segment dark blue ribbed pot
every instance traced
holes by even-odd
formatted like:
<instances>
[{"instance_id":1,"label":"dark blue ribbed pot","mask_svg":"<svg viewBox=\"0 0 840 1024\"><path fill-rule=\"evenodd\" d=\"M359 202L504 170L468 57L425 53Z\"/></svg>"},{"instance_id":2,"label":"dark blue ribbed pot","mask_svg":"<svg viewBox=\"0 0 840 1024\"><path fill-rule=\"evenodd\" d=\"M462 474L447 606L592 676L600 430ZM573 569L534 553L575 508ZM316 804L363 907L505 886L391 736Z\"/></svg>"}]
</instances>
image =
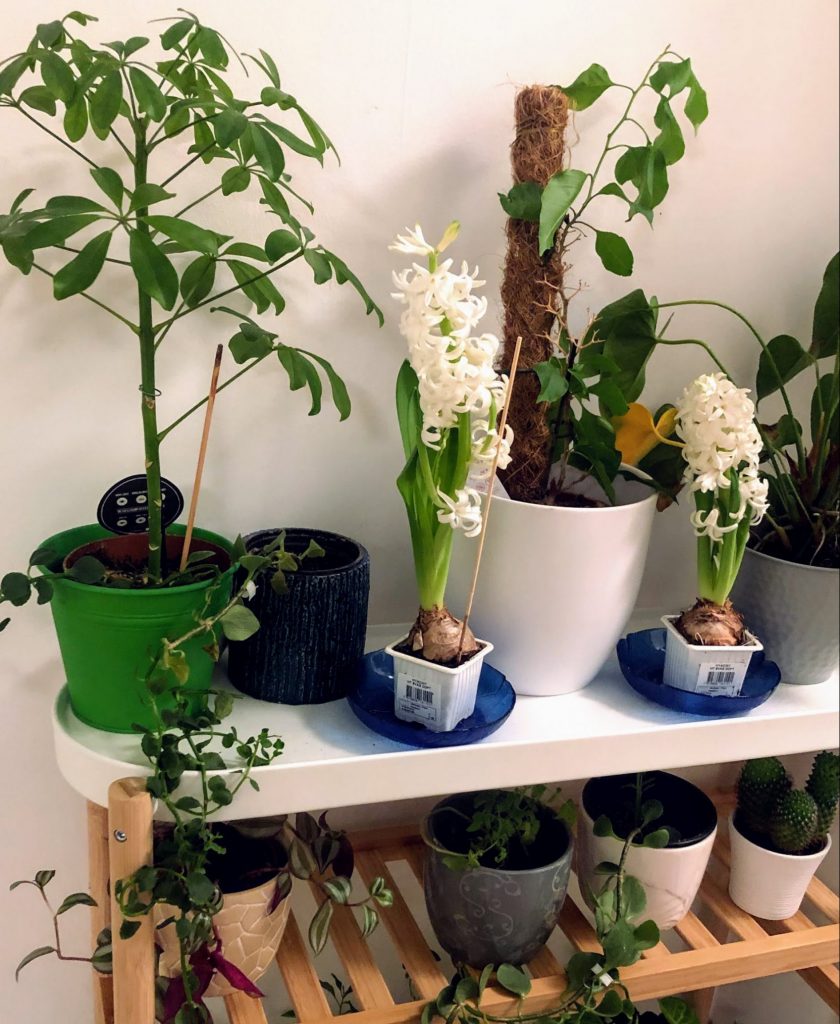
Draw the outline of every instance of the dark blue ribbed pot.
<instances>
[{"instance_id":1,"label":"dark blue ribbed pot","mask_svg":"<svg viewBox=\"0 0 840 1024\"><path fill-rule=\"evenodd\" d=\"M277 595L266 579L261 581L257 593L247 604L260 620L260 628L249 640L230 643L228 669L232 683L241 691L262 700L290 704L316 704L345 697L354 678L355 669L364 652L370 577L370 559L365 547L347 537L316 529L286 528L286 550L300 554L313 539L327 552L323 558L305 560L297 572L287 574L288 594ZM274 528L250 534L244 539L248 550L257 551L282 532Z\"/></svg>"}]
</instances>

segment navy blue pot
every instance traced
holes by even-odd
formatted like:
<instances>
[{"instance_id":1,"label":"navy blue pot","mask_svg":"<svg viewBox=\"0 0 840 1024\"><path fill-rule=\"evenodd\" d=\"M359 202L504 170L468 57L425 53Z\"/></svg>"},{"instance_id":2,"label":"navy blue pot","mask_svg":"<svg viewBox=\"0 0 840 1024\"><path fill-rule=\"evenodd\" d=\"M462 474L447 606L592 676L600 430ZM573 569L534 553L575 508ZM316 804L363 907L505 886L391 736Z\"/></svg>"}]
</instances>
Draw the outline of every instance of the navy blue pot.
<instances>
[{"instance_id":1,"label":"navy blue pot","mask_svg":"<svg viewBox=\"0 0 840 1024\"><path fill-rule=\"evenodd\" d=\"M266 579L262 581L254 598L247 604L260 620L260 629L246 641L230 643L228 669L232 683L241 691L262 700L288 704L317 704L345 697L354 680L356 668L364 652L370 577L370 556L364 547L350 538L317 529L286 528L286 550L301 554L313 539L327 552L323 558L305 560L297 572L287 574L288 594L277 595ZM248 550L257 551L281 533L280 529L258 531L244 538Z\"/></svg>"}]
</instances>

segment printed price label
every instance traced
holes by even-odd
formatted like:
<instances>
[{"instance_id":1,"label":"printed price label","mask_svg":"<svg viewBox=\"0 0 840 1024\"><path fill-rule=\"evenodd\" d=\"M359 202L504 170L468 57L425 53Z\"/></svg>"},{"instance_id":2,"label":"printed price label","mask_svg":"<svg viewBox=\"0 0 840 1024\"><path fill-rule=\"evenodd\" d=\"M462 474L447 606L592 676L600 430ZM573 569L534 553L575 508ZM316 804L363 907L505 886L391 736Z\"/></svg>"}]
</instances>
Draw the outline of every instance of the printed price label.
<instances>
[{"instance_id":1,"label":"printed price label","mask_svg":"<svg viewBox=\"0 0 840 1024\"><path fill-rule=\"evenodd\" d=\"M741 690L751 655L747 653L743 660L727 662L707 663L700 667L696 688L696 692L714 696L737 696Z\"/></svg>"},{"instance_id":2,"label":"printed price label","mask_svg":"<svg viewBox=\"0 0 840 1024\"><path fill-rule=\"evenodd\" d=\"M423 723L437 721L441 708L441 686L400 674L398 679L397 716L403 720L416 721Z\"/></svg>"}]
</instances>

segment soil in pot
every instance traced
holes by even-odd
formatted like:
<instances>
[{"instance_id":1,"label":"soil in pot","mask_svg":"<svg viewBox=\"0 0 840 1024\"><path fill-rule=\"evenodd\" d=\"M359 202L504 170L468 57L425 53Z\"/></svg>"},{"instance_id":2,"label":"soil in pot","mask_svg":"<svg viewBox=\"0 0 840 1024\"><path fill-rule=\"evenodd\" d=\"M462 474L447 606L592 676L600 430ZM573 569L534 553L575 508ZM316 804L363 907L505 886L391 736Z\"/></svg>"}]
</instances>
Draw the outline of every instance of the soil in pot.
<instances>
[{"instance_id":1,"label":"soil in pot","mask_svg":"<svg viewBox=\"0 0 840 1024\"><path fill-rule=\"evenodd\" d=\"M571 834L563 821L547 807L540 809L541 826L534 842L527 847L513 841L503 864L497 864L494 857L485 858L478 868L456 869L447 864L453 854L462 855L469 851L471 836L466 831L467 821L443 808L449 807L471 817L474 796L462 795L440 802L426 821L427 862L424 877L424 890L430 921L440 944L454 960L480 969L490 963L526 964L544 945L555 926L565 898L572 858Z\"/></svg>"},{"instance_id":2,"label":"soil in pot","mask_svg":"<svg viewBox=\"0 0 840 1024\"><path fill-rule=\"evenodd\" d=\"M147 569L149 554L149 535L144 533L104 537L89 541L71 551L63 560L63 568L70 569L84 556L94 557L106 567L106 575L103 585L130 588L148 587ZM215 570L225 572L231 567L230 553L220 545L198 535L194 535L190 548L190 554L207 553L208 557L192 563L186 580L178 571L183 550L184 535L167 533L166 537L163 586L197 582L203 579L212 579L216 574Z\"/></svg>"}]
</instances>

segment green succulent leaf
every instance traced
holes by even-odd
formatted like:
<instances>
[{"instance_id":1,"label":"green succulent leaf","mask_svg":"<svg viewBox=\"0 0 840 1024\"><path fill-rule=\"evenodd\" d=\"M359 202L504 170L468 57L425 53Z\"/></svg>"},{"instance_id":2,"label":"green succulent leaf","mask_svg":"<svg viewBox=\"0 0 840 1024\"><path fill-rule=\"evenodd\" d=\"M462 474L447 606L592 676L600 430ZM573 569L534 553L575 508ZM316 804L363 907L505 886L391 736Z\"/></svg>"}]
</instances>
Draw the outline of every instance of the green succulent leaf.
<instances>
[{"instance_id":1,"label":"green succulent leaf","mask_svg":"<svg viewBox=\"0 0 840 1024\"><path fill-rule=\"evenodd\" d=\"M233 641L241 641L247 639L259 630L259 621L251 610L243 605L238 604L233 606L219 619L222 629L226 638Z\"/></svg>"},{"instance_id":2,"label":"green succulent leaf","mask_svg":"<svg viewBox=\"0 0 840 1024\"><path fill-rule=\"evenodd\" d=\"M24 605L30 598L32 582L26 574L18 572L13 572L5 575L0 580L0 595L16 607Z\"/></svg>"},{"instance_id":3,"label":"green succulent leaf","mask_svg":"<svg viewBox=\"0 0 840 1024\"><path fill-rule=\"evenodd\" d=\"M529 993L531 988L531 982L529 977L519 968L509 964L505 963L497 968L496 975L496 979L499 985L508 991L518 996L523 997Z\"/></svg>"}]
</instances>

